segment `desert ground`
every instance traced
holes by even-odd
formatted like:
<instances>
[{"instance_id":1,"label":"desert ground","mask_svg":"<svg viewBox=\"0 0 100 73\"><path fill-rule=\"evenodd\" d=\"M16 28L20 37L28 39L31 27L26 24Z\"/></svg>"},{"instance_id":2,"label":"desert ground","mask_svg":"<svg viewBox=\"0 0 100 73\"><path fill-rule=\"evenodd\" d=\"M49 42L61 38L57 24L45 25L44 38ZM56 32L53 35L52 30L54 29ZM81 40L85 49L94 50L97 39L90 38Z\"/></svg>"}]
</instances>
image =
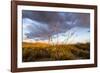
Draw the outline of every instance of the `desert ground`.
<instances>
[{"instance_id":1,"label":"desert ground","mask_svg":"<svg viewBox=\"0 0 100 73\"><path fill-rule=\"evenodd\" d=\"M49 61L64 60L74 60L85 59L89 59L90 57L90 43L84 43L70 44L58 44L60 45L56 44L58 45L53 45L46 43L38 43L40 42L31 43L23 42L22 45L22 61L24 62L28 62L43 61Z\"/></svg>"}]
</instances>

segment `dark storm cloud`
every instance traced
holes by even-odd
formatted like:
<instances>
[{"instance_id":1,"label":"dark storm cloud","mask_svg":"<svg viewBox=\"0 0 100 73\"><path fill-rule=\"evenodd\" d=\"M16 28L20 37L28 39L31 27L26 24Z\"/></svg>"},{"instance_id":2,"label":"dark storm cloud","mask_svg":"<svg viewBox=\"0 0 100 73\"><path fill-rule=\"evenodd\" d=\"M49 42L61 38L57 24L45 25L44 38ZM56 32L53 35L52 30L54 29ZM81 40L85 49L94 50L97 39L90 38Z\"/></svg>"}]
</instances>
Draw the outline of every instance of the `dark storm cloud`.
<instances>
[{"instance_id":1,"label":"dark storm cloud","mask_svg":"<svg viewBox=\"0 0 100 73\"><path fill-rule=\"evenodd\" d=\"M56 12L40 11L35 11L23 10L22 12L22 16L23 20L28 19L32 20L32 22L29 28L27 27L29 32L31 33L26 33L27 36L31 38L38 37L43 37L47 38L47 33L49 37L50 36L58 33L65 32L71 28L76 26L89 28L90 26L90 14L88 13L80 13L64 12ZM24 23L23 21L23 25L25 25Z\"/></svg>"},{"instance_id":2,"label":"dark storm cloud","mask_svg":"<svg viewBox=\"0 0 100 73\"><path fill-rule=\"evenodd\" d=\"M59 21L62 22L63 20L57 12L53 12L41 11L27 11L23 10L23 14L22 12L23 16L23 18L29 18L33 20L36 20L40 22L50 23L51 22L55 22Z\"/></svg>"}]
</instances>

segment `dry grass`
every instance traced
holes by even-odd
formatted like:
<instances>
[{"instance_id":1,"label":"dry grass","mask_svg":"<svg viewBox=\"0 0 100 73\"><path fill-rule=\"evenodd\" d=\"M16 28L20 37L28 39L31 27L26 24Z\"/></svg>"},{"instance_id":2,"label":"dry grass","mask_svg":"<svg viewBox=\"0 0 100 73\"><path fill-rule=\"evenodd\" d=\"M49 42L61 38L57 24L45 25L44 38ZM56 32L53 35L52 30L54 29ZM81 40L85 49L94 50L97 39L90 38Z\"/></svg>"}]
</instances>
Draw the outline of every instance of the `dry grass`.
<instances>
[{"instance_id":1,"label":"dry grass","mask_svg":"<svg viewBox=\"0 0 100 73\"><path fill-rule=\"evenodd\" d=\"M69 60L84 59L89 59L90 57L90 44L89 43L83 44L75 44L71 45L73 44L65 45L52 45L44 43L27 43L23 42L22 54L23 58L22 57L23 62L39 61L48 61L63 60Z\"/></svg>"}]
</instances>

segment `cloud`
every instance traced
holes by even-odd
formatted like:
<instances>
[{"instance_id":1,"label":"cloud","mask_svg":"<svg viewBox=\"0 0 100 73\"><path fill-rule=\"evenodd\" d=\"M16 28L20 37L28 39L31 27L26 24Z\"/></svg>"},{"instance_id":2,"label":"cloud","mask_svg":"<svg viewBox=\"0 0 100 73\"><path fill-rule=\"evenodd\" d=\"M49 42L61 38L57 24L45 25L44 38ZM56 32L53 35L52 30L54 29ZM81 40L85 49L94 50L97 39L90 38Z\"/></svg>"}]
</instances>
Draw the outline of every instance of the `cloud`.
<instances>
[{"instance_id":1,"label":"cloud","mask_svg":"<svg viewBox=\"0 0 100 73\"><path fill-rule=\"evenodd\" d=\"M87 32L91 30L89 28L83 28L83 27L73 27L73 28L71 28L71 29L64 33L60 33L58 34L59 37L57 38L57 35L54 35L52 36L53 38L52 38L52 42L54 42L54 43L58 43L57 40L59 40L59 43L87 43L87 42L90 42L90 32ZM72 36L69 36L72 35ZM69 39L68 38L69 38ZM68 39L68 40L67 40Z\"/></svg>"},{"instance_id":2,"label":"cloud","mask_svg":"<svg viewBox=\"0 0 100 73\"><path fill-rule=\"evenodd\" d=\"M23 26L23 37L32 39L33 38L37 38L37 37L41 39L46 39L50 36L60 33L63 33L69 30L74 27L78 27L77 26L79 27L90 28L90 14L88 13L81 13L65 12L58 12L42 11L23 10L22 13L22 18L23 22L22 20Z\"/></svg>"},{"instance_id":3,"label":"cloud","mask_svg":"<svg viewBox=\"0 0 100 73\"><path fill-rule=\"evenodd\" d=\"M23 18L23 36L25 36L27 38L42 37L46 37L44 35L45 33L43 32L48 32L48 26L46 24L42 24L36 21L32 20L28 18Z\"/></svg>"}]
</instances>

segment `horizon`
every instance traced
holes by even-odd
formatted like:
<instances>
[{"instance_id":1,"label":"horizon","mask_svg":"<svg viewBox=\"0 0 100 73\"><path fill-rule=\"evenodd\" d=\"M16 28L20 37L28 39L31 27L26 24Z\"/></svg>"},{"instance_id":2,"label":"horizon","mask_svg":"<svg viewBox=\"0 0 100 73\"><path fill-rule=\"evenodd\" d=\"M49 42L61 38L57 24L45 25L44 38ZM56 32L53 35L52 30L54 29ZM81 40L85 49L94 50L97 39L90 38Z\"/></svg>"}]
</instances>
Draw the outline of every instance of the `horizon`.
<instances>
[{"instance_id":1,"label":"horizon","mask_svg":"<svg viewBox=\"0 0 100 73\"><path fill-rule=\"evenodd\" d=\"M70 44L73 43L81 43L90 42L90 14L88 13L82 13L66 12L58 12L42 11L37 11L23 10L22 13L22 18L23 22L22 20L23 28L23 41L32 42L36 42L40 41L43 42L47 42L50 40L47 38L53 38L51 39L52 41L50 42L57 44L59 41L59 45L60 44L64 42L66 43L66 42Z\"/></svg>"}]
</instances>

